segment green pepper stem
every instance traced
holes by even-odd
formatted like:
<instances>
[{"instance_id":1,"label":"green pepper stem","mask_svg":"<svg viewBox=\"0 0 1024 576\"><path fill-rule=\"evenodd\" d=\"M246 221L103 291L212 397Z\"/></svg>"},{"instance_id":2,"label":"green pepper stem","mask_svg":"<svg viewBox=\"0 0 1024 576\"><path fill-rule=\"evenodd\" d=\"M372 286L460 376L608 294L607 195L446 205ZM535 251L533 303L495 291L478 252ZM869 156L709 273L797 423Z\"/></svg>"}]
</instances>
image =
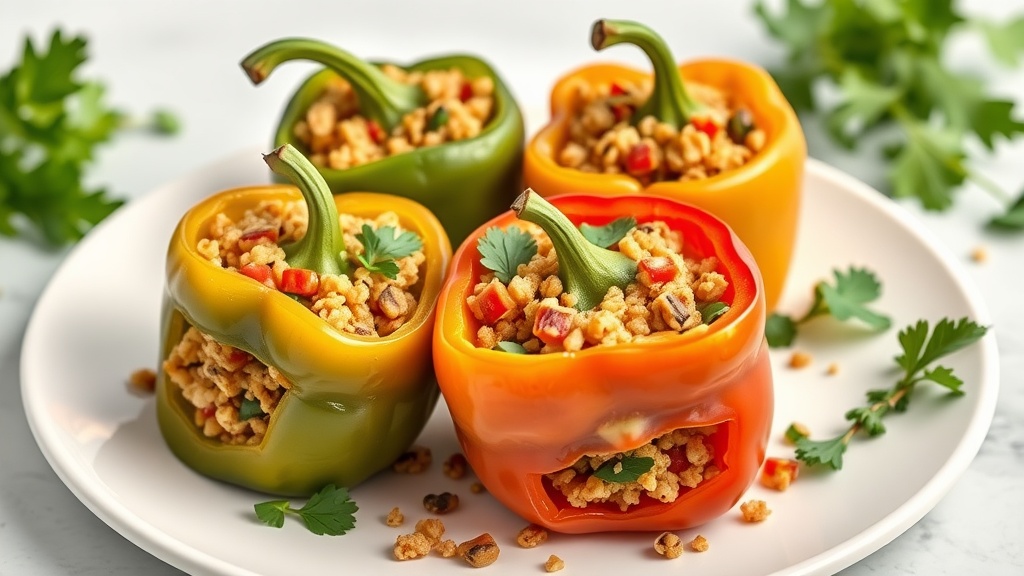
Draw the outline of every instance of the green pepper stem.
<instances>
[{"instance_id":1,"label":"green pepper stem","mask_svg":"<svg viewBox=\"0 0 1024 576\"><path fill-rule=\"evenodd\" d=\"M647 26L633 21L601 19L595 22L592 29L591 42L594 50L602 50L606 47L621 43L631 43L642 49L651 61L654 71L654 85L650 96L646 102L636 110L631 119L632 124L636 124L646 116L651 116L678 129L687 124L693 114L700 110L701 106L691 98L685 87L674 59L667 45L659 35Z\"/></svg>"},{"instance_id":2,"label":"green pepper stem","mask_svg":"<svg viewBox=\"0 0 1024 576\"><path fill-rule=\"evenodd\" d=\"M528 187L512 204L512 209L518 218L537 224L547 233L556 251L559 263L559 276L565 291L576 297L575 308L582 311L590 310L598 306L611 286L623 288L635 279L637 268L636 262L623 254L597 246L588 241L571 221L553 205Z\"/></svg>"},{"instance_id":3,"label":"green pepper stem","mask_svg":"<svg viewBox=\"0 0 1024 576\"><path fill-rule=\"evenodd\" d=\"M399 124L405 114L428 103L426 94L417 86L400 82L389 77L376 66L358 58L349 53L329 44L312 39L290 38L268 43L252 52L242 60L241 65L255 85L261 84L279 64L287 61L303 59L317 62L332 70L350 82L357 95L362 115L376 121L388 132Z\"/></svg>"},{"instance_id":4,"label":"green pepper stem","mask_svg":"<svg viewBox=\"0 0 1024 576\"><path fill-rule=\"evenodd\" d=\"M306 234L299 240L284 246L286 261L292 267L309 269L319 273L342 274L347 272L344 241L339 222L339 217L333 195L325 181L315 166L290 144L286 144L263 156L272 171L290 179L300 190L306 202L308 211L308 222Z\"/></svg>"}]
</instances>

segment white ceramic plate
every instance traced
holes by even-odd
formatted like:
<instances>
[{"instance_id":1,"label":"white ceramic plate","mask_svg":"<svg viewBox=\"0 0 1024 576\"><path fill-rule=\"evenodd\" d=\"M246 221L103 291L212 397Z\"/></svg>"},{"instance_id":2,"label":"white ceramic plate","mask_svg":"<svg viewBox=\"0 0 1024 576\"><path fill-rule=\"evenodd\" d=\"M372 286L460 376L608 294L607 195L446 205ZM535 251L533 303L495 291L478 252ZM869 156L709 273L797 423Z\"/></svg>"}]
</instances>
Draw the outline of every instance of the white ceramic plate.
<instances>
[{"instance_id":1,"label":"white ceramic plate","mask_svg":"<svg viewBox=\"0 0 1024 576\"><path fill-rule=\"evenodd\" d=\"M23 345L22 390L28 420L43 453L64 482L96 515L134 543L168 563L192 573L217 575L331 573L353 569L358 573L447 574L466 565L436 556L400 564L391 557L395 537L425 515L420 503L423 494L448 490L462 496L461 510L445 518L449 535L458 542L488 531L497 538L502 554L489 573L516 574L542 573L548 554L558 554L574 574L679 573L753 576L767 574L833 574L886 544L926 514L953 484L977 452L993 417L998 381L994 335L944 361L966 381L966 396L953 400L923 385L909 412L887 418L888 433L878 439L854 441L841 473L804 474L788 492L774 492L755 485L744 498L764 498L774 512L764 524L744 524L735 510L708 525L680 534L687 541L699 532L710 541L710 551L668 561L653 553L654 534L555 535L538 549L519 549L513 539L524 523L488 496L469 493L470 479L455 481L442 476L439 460L458 449L443 402L419 440L435 453L435 465L423 476L383 474L352 491L360 507L356 529L343 537L317 537L292 518L279 530L260 525L253 516L253 504L267 497L207 480L180 464L166 448L156 427L153 399L130 394L124 382L134 369L157 366L158 324L166 244L180 215L203 196L228 187L265 182L268 176L258 150L240 153L166 186L118 211L78 245L52 279L33 314ZM884 294L876 308L894 316L894 327L881 335L821 318L804 327L796 346L813 354L814 364L799 371L786 367L790 350L773 351L778 402L770 456L793 454L779 439L790 421L802 420L820 437L841 432L845 410L862 404L865 390L890 386L896 377L892 357L899 352L896 330L920 318L968 317L989 325L988 313L962 270L924 229L895 204L859 182L813 160L808 164L799 248L781 309L796 314L807 308L812 284L836 267L868 266L884 281ZM387 528L382 519L396 505L408 515L405 528ZM831 362L840 366L837 375L824 374Z\"/></svg>"}]
</instances>

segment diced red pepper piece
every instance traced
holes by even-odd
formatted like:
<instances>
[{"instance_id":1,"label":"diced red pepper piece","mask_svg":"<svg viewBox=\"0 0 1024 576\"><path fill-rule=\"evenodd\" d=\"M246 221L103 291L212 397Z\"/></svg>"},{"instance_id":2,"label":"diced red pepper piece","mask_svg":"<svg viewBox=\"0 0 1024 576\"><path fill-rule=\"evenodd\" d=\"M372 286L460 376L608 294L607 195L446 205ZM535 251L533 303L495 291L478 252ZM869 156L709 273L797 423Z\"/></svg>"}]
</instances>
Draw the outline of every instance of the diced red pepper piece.
<instances>
[{"instance_id":1,"label":"diced red pepper piece","mask_svg":"<svg viewBox=\"0 0 1024 576\"><path fill-rule=\"evenodd\" d=\"M461 102L467 102L473 96L473 92L472 85L468 82L463 82L461 86L460 91L459 98Z\"/></svg>"},{"instance_id":2,"label":"diced red pepper piece","mask_svg":"<svg viewBox=\"0 0 1024 576\"><path fill-rule=\"evenodd\" d=\"M616 96L623 95L627 93L623 87L617 83L613 82L610 86L609 93L612 96Z\"/></svg>"},{"instance_id":3,"label":"diced red pepper piece","mask_svg":"<svg viewBox=\"0 0 1024 576\"><path fill-rule=\"evenodd\" d=\"M761 484L769 488L781 491L786 490L790 485L797 478L799 470L799 463L795 460L783 458L769 457L765 461L760 478Z\"/></svg>"},{"instance_id":4,"label":"diced red pepper piece","mask_svg":"<svg viewBox=\"0 0 1024 576\"><path fill-rule=\"evenodd\" d=\"M643 176L653 172L655 165L653 149L645 142L640 142L632 147L626 157L626 168L629 173L634 176Z\"/></svg>"},{"instance_id":5,"label":"diced red pepper piece","mask_svg":"<svg viewBox=\"0 0 1024 576\"><path fill-rule=\"evenodd\" d=\"M648 284L655 284L669 282L675 279L678 274L678 269L671 258L663 256L645 258L639 261L638 268L641 274L645 275L649 280Z\"/></svg>"},{"instance_id":6,"label":"diced red pepper piece","mask_svg":"<svg viewBox=\"0 0 1024 576\"><path fill-rule=\"evenodd\" d=\"M617 104L612 106L612 111L617 122L622 122L627 120L633 115L633 107L627 104Z\"/></svg>"},{"instance_id":7,"label":"diced red pepper piece","mask_svg":"<svg viewBox=\"0 0 1024 576\"><path fill-rule=\"evenodd\" d=\"M369 120L367 123L367 128L368 134L373 142L379 144L385 140L386 135L382 127L374 120Z\"/></svg>"},{"instance_id":8,"label":"diced red pepper piece","mask_svg":"<svg viewBox=\"0 0 1024 576\"><path fill-rule=\"evenodd\" d=\"M262 284L272 288L276 288L274 283L272 270L270 266L265 264L259 264L251 263L241 266L240 273L253 279Z\"/></svg>"},{"instance_id":9,"label":"diced red pepper piece","mask_svg":"<svg viewBox=\"0 0 1024 576\"><path fill-rule=\"evenodd\" d=\"M201 413L205 419L214 418L216 411L216 405L209 405L201 410Z\"/></svg>"},{"instance_id":10,"label":"diced red pepper piece","mask_svg":"<svg viewBox=\"0 0 1024 576\"><path fill-rule=\"evenodd\" d=\"M238 246L241 251L246 252L250 251L253 247L261 243L276 243L279 237L277 228L262 228L248 231L242 234L238 241Z\"/></svg>"},{"instance_id":11,"label":"diced red pepper piece","mask_svg":"<svg viewBox=\"0 0 1024 576\"><path fill-rule=\"evenodd\" d=\"M709 118L691 118L691 124L698 130L706 134L713 139L719 130L721 128Z\"/></svg>"},{"instance_id":12,"label":"diced red pepper piece","mask_svg":"<svg viewBox=\"0 0 1024 576\"><path fill-rule=\"evenodd\" d=\"M475 301L482 317L482 322L488 326L492 326L499 320L515 307L515 301L512 299L504 285L497 281L493 281L487 285L477 297Z\"/></svg>"},{"instance_id":13,"label":"diced red pepper piece","mask_svg":"<svg viewBox=\"0 0 1024 576\"><path fill-rule=\"evenodd\" d=\"M545 343L553 345L561 344L568 335L572 328L572 319L575 313L575 309L549 304L542 304L537 310L532 331L535 336Z\"/></svg>"},{"instance_id":14,"label":"diced red pepper piece","mask_svg":"<svg viewBox=\"0 0 1024 576\"><path fill-rule=\"evenodd\" d=\"M665 452L670 458L670 462L667 468L668 471L678 474L688 469L691 465L686 456L686 449L685 445L675 445L665 451Z\"/></svg>"},{"instance_id":15,"label":"diced red pepper piece","mask_svg":"<svg viewBox=\"0 0 1024 576\"><path fill-rule=\"evenodd\" d=\"M283 292L306 297L311 297L317 293L319 286L319 278L316 272L307 269L299 268L288 268L283 271L279 288Z\"/></svg>"},{"instance_id":16,"label":"diced red pepper piece","mask_svg":"<svg viewBox=\"0 0 1024 576\"><path fill-rule=\"evenodd\" d=\"M232 348L227 358L226 366L229 370L234 371L239 369L246 365L252 357L251 355L243 350L236 348Z\"/></svg>"}]
</instances>

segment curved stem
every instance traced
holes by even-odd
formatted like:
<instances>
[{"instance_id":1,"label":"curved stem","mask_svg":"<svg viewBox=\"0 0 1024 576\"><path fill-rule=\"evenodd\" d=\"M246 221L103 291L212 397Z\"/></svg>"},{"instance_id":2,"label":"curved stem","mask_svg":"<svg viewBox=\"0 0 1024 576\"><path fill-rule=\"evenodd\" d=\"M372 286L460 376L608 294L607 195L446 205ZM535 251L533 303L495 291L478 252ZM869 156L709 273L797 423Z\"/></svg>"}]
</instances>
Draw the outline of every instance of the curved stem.
<instances>
[{"instance_id":1,"label":"curved stem","mask_svg":"<svg viewBox=\"0 0 1024 576\"><path fill-rule=\"evenodd\" d=\"M285 144L263 158L273 171L288 178L300 189L308 207L308 222L306 234L300 239L284 247L288 264L293 267L309 269L319 273L342 274L347 272L343 235L340 228L339 217L332 193L318 170L293 145Z\"/></svg>"},{"instance_id":2,"label":"curved stem","mask_svg":"<svg viewBox=\"0 0 1024 576\"><path fill-rule=\"evenodd\" d=\"M382 72L378 67L334 46L312 39L291 38L274 41L255 50L242 60L241 65L255 85L261 84L280 63L292 60L312 60L332 70L350 82L358 97L361 114L377 122L388 132L401 121L403 115L427 103L426 95L419 87L394 80Z\"/></svg>"},{"instance_id":3,"label":"curved stem","mask_svg":"<svg viewBox=\"0 0 1024 576\"><path fill-rule=\"evenodd\" d=\"M518 218L537 224L547 233L556 251L559 264L559 277L565 290L577 298L575 308L582 311L590 310L600 304L608 290L613 286L623 288L636 278L637 263L623 254L597 246L588 241L571 221L555 207L528 187L513 203L512 208Z\"/></svg>"},{"instance_id":4,"label":"curved stem","mask_svg":"<svg viewBox=\"0 0 1024 576\"><path fill-rule=\"evenodd\" d=\"M647 116L653 116L660 121L680 128L689 122L691 116L702 107L691 98L685 87L674 59L668 47L662 38L649 27L633 21L601 19L595 22L592 29L591 42L594 50L601 50L609 46L622 43L634 44L643 50L652 63L654 71L654 85L650 96L646 102L635 111L631 120L634 125Z\"/></svg>"}]
</instances>

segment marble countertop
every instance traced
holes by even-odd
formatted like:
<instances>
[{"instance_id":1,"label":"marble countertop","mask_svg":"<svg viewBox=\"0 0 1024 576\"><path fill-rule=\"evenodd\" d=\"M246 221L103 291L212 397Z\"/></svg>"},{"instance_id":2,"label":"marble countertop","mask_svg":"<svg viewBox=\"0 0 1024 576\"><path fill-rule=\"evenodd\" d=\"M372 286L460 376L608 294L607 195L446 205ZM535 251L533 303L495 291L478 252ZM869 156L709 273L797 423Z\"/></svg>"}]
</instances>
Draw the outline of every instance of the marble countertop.
<instances>
[{"instance_id":1,"label":"marble countertop","mask_svg":"<svg viewBox=\"0 0 1024 576\"><path fill-rule=\"evenodd\" d=\"M592 59L593 54L581 33L598 17L629 18L686 30L671 38L679 59L715 53L770 64L782 56L753 18L748 1L715 2L713 19L705 3L655 2L562 2L545 8L527 30L512 28L532 2L493 3L458 1L446 3L201 1L151 2L113 1L69 2L0 0L0 69L6 70L20 50L25 33L42 42L56 24L89 38L87 74L105 80L112 103L140 114L162 106L174 110L184 122L184 132L167 140L127 134L103 149L89 178L130 201L221 156L268 141L277 111L296 83L312 68L301 65L283 69L267 84L255 90L236 65L241 56L268 39L299 34L332 40L359 54L409 62L430 53L455 52L472 45L501 67L534 128L545 110L548 89L557 76ZM841 572L846 576L940 574L1024 574L1024 409L1024 313L1018 292L1024 279L1024 236L998 236L984 230L981 224L998 208L988 195L969 185L959 192L953 209L940 214L923 212L912 202L901 203L939 237L945 249L962 261L991 311L999 349L1001 381L997 408L988 436L970 467L935 508L900 537ZM0 575L177 574L181 572L135 546L91 513L56 476L33 439L21 404L20 360L22 340L37 297L68 252L43 249L29 241L0 238L0 388L8 399L0 404ZM967 38L955 41L949 62L987 76L1000 94L1024 96L1024 73L987 65L981 44ZM819 125L809 122L805 126L813 155L879 187L886 166L870 155L851 157L828 144ZM1024 189L1023 145L1000 145L993 156L983 156L972 165L1009 191ZM969 9L994 16L1024 12L1022 0L972 1ZM974 263L969 256L979 246L987 250L988 260ZM703 14L696 24L691 11Z\"/></svg>"}]
</instances>

